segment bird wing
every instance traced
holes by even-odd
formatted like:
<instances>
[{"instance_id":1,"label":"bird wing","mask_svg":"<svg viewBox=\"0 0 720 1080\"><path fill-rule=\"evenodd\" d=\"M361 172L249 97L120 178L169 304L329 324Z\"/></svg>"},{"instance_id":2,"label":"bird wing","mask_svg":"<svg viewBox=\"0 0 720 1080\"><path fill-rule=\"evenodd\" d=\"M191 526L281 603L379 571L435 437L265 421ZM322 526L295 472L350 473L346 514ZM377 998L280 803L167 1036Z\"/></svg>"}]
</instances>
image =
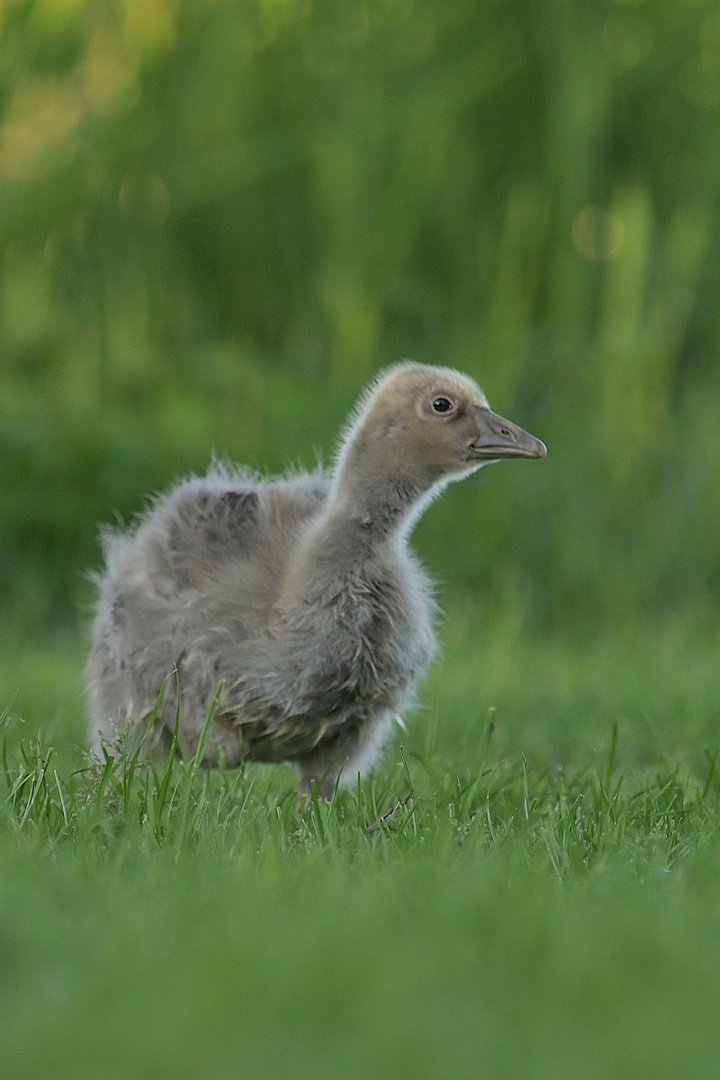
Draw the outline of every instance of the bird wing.
<instances>
[{"instance_id":1,"label":"bird wing","mask_svg":"<svg viewBox=\"0 0 720 1080\"><path fill-rule=\"evenodd\" d=\"M165 509L165 557L176 587L192 589L210 583L221 585L228 567L239 570L241 566L250 574L255 566L259 572L270 569L276 579L284 568L302 526L320 510L326 500L329 482L325 473L301 474L272 481L252 480L243 476L234 478L211 471L206 478L191 480L177 489Z\"/></svg>"}]
</instances>

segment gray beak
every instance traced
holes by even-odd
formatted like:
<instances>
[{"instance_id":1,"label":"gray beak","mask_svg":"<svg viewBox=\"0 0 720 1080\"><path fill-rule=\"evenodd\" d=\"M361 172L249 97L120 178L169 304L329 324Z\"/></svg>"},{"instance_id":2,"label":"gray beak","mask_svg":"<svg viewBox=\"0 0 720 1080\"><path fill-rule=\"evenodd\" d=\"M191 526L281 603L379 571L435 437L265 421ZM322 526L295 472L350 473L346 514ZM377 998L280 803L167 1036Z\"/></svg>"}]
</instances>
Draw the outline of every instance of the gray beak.
<instances>
[{"instance_id":1,"label":"gray beak","mask_svg":"<svg viewBox=\"0 0 720 1080\"><path fill-rule=\"evenodd\" d=\"M547 449L544 443L517 425L488 409L474 408L476 423L476 433L469 448L468 460L495 460L503 458L542 458L546 456Z\"/></svg>"}]
</instances>

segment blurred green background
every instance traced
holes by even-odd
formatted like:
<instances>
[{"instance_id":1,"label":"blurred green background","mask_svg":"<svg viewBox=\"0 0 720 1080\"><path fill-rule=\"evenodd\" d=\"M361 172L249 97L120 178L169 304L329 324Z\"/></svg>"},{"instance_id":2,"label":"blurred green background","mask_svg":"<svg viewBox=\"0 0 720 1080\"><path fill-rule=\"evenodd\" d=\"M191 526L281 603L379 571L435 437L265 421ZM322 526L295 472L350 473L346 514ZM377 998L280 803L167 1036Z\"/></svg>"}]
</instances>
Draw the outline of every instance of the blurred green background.
<instances>
[{"instance_id":1,"label":"blurred green background","mask_svg":"<svg viewBox=\"0 0 720 1080\"><path fill-rule=\"evenodd\" d=\"M418 527L417 547L441 582L445 607L461 594L475 612L514 612L528 634L578 642L676 620L692 637L715 640L720 585L720 231L720 7L704 0L487 0L5 0L0 6L0 592L4 688L21 679L23 648L67 639L81 655L93 594L84 572L99 564L97 523L132 516L147 494L189 470L204 470L212 451L270 470L329 457L338 426L364 383L379 367L404 357L463 368L479 379L494 407L547 440L547 462L503 464L447 492ZM49 649L33 676L61 695L80 675Z\"/></svg>"}]
</instances>

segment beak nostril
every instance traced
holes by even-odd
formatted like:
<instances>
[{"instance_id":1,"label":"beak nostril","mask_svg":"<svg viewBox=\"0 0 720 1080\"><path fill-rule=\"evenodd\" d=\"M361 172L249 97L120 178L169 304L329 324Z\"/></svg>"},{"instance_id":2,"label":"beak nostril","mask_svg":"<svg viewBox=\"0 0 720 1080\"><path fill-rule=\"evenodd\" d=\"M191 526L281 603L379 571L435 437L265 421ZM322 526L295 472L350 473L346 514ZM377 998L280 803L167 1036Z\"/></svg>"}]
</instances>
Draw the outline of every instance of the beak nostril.
<instances>
[{"instance_id":1,"label":"beak nostril","mask_svg":"<svg viewBox=\"0 0 720 1080\"><path fill-rule=\"evenodd\" d=\"M507 427L503 427L499 430L501 435L506 438L513 438L512 432Z\"/></svg>"}]
</instances>

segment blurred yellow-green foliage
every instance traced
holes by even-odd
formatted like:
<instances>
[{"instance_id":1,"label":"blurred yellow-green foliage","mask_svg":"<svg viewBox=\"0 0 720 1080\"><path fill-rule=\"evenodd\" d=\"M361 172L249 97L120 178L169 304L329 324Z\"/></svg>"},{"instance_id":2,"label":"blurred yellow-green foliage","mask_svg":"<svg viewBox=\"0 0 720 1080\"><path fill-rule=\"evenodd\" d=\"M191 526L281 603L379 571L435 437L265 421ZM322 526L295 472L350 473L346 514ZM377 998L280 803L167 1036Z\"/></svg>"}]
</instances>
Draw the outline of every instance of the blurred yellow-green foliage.
<instances>
[{"instance_id":1,"label":"blurred yellow-green foliage","mask_svg":"<svg viewBox=\"0 0 720 1080\"><path fill-rule=\"evenodd\" d=\"M79 621L89 595L82 571L98 561L96 522L137 511L144 493L206 463L212 450L271 470L329 453L338 422L377 367L405 356L464 368L480 379L494 406L549 442L547 463L503 465L449 491L421 525L418 545L441 577L468 593L519 596L538 626L577 630L680 607L708 614L720 598L720 235L720 7L704 0L291 0L5 0L0 3L0 602L5 623L34 634Z\"/></svg>"}]
</instances>

